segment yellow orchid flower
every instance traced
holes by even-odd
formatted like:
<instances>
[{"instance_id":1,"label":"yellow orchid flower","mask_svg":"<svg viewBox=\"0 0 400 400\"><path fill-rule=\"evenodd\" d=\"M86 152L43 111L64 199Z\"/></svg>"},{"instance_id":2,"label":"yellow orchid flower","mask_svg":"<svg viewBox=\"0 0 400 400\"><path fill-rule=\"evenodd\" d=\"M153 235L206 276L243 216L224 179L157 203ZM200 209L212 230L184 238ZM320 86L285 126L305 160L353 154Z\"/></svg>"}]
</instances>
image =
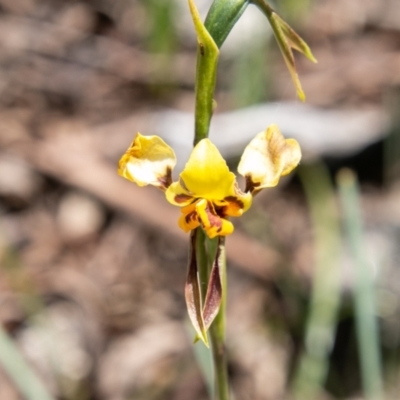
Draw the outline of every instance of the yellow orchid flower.
<instances>
[{"instance_id":1,"label":"yellow orchid flower","mask_svg":"<svg viewBox=\"0 0 400 400\"><path fill-rule=\"evenodd\" d=\"M285 139L276 125L271 125L267 130L258 134L247 146L239 163L238 172L246 178L246 188L243 192L237 184L235 175L230 171L225 161L216 147L209 139L203 139L195 146L185 167L181 173L178 181L172 183L171 172L176 163L175 152L158 136L144 136L138 133L128 149L119 162L118 173L123 177L136 183L140 186L153 185L165 191L166 199L172 204L180 207L182 214L177 224L186 232L191 231L189 264L185 289L186 302L189 315L198 337L208 346L207 331L218 312L222 297L222 286L220 272L220 246L223 241L222 237L231 234L235 228L228 218L241 216L251 205L253 196L263 188L277 185L281 176L289 174L298 164L301 157L300 145L293 139ZM201 227L210 238L218 237L218 250L211 271L204 303L202 305L195 247L197 227Z\"/></svg>"},{"instance_id":2,"label":"yellow orchid flower","mask_svg":"<svg viewBox=\"0 0 400 400\"><path fill-rule=\"evenodd\" d=\"M289 173L297 166L301 157L300 147L295 139L284 139L276 125L271 125L267 130L258 134L246 148L240 161L238 170L246 179L246 188L244 192L239 188L235 176L229 169L225 161L216 147L209 139L203 139L194 148L186 165L177 182L172 182L171 172L176 163L176 158L173 150L160 138L156 136L144 136L138 133L129 148L120 160L118 174L136 183L140 186L153 185L165 191L166 198L171 204L181 207L182 215L179 220L179 227L187 232L201 226L210 238L229 235L235 230L228 217L238 217L248 210L252 202L252 196L263 188L276 186L280 177Z\"/></svg>"},{"instance_id":3,"label":"yellow orchid flower","mask_svg":"<svg viewBox=\"0 0 400 400\"><path fill-rule=\"evenodd\" d=\"M195 146L178 182L171 183L166 192L166 198L172 204L181 207L182 215L179 221L179 225L186 233L201 225L210 238L229 235L233 232L233 226L228 217L241 215L250 207L252 200L251 194L242 192L239 188L234 174L230 171L225 161L214 144L208 139L203 139Z\"/></svg>"}]
</instances>

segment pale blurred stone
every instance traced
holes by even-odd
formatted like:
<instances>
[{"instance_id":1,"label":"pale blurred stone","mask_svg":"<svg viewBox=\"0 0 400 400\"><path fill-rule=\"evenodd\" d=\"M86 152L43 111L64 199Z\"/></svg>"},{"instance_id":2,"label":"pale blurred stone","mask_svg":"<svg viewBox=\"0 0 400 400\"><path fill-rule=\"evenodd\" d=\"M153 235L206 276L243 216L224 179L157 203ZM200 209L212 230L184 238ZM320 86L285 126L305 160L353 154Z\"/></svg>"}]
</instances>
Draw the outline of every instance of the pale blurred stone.
<instances>
[{"instance_id":1,"label":"pale blurred stone","mask_svg":"<svg viewBox=\"0 0 400 400\"><path fill-rule=\"evenodd\" d=\"M136 390L156 382L162 376L168 375L174 362L174 356L180 356L188 345L186 334L181 324L173 322L167 322L162 324L156 324L143 328L135 334L125 337L113 342L109 347L100 362L98 380L100 387L101 399L106 400L116 400L125 399Z\"/></svg>"},{"instance_id":2,"label":"pale blurred stone","mask_svg":"<svg viewBox=\"0 0 400 400\"><path fill-rule=\"evenodd\" d=\"M69 398L79 386L81 381L86 380L93 368L93 356L89 350L89 326L91 322L79 307L70 302L62 301L54 304L30 320L30 324L17 335L17 343L30 364L38 371L43 382L53 395L62 395ZM64 380L68 385L60 386L59 382Z\"/></svg>"},{"instance_id":3,"label":"pale blurred stone","mask_svg":"<svg viewBox=\"0 0 400 400\"><path fill-rule=\"evenodd\" d=\"M86 239L97 233L105 222L105 210L99 202L83 194L73 192L64 196L60 203L57 218L57 224L60 230L61 235L65 240L73 242Z\"/></svg>"},{"instance_id":4,"label":"pale blurred stone","mask_svg":"<svg viewBox=\"0 0 400 400\"><path fill-rule=\"evenodd\" d=\"M10 156L0 156L0 195L7 198L10 198L15 201L20 201L28 203L36 193L40 190L42 183L42 178L35 171L22 161Z\"/></svg>"},{"instance_id":5,"label":"pale blurred stone","mask_svg":"<svg viewBox=\"0 0 400 400\"><path fill-rule=\"evenodd\" d=\"M89 33L93 28L95 22L94 19L93 11L90 7L85 4L81 3L67 5L63 11L57 18L56 22L58 26L67 29L75 30Z\"/></svg>"}]
</instances>

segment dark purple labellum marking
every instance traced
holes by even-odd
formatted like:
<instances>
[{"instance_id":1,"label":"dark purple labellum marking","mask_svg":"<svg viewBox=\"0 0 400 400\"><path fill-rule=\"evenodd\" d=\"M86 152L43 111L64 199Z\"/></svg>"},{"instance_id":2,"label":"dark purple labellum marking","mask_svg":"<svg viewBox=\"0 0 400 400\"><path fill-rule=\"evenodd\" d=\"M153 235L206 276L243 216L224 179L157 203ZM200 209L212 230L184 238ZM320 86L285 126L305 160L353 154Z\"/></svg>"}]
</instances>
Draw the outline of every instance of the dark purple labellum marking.
<instances>
[{"instance_id":1,"label":"dark purple labellum marking","mask_svg":"<svg viewBox=\"0 0 400 400\"><path fill-rule=\"evenodd\" d=\"M240 200L237 198L233 196L228 196L224 198L224 200L235 204L239 206L239 208L243 209L244 207L244 203Z\"/></svg>"},{"instance_id":2,"label":"dark purple labellum marking","mask_svg":"<svg viewBox=\"0 0 400 400\"><path fill-rule=\"evenodd\" d=\"M187 201L192 199L192 196L187 195L183 194L179 194L175 196L174 199L177 203L183 203Z\"/></svg>"}]
</instances>

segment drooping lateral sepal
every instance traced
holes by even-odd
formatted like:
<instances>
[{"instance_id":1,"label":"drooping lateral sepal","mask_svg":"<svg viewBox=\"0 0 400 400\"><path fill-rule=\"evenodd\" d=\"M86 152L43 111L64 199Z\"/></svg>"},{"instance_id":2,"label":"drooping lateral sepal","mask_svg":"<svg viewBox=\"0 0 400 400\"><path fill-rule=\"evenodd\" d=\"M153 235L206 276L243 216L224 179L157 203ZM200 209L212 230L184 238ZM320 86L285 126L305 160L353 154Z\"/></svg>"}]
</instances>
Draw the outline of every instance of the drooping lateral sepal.
<instances>
[{"instance_id":1,"label":"drooping lateral sepal","mask_svg":"<svg viewBox=\"0 0 400 400\"><path fill-rule=\"evenodd\" d=\"M199 282L197 265L196 254L196 230L192 230L190 238L189 257L187 277L185 287L185 298L189 317L197 334L197 338L201 339L207 347L209 347L203 315L201 296L201 292Z\"/></svg>"}]
</instances>

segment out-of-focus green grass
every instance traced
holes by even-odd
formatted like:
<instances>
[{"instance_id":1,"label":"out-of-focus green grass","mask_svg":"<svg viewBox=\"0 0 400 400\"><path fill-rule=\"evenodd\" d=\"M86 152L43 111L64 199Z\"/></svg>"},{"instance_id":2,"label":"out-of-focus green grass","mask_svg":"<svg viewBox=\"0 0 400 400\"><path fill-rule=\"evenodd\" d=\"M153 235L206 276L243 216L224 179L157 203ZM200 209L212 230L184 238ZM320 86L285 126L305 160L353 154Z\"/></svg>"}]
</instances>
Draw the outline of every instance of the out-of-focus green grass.
<instances>
[{"instance_id":1,"label":"out-of-focus green grass","mask_svg":"<svg viewBox=\"0 0 400 400\"><path fill-rule=\"evenodd\" d=\"M362 219L360 211L359 191L356 176L352 170L344 169L339 172L337 179L342 206L345 229L345 236L355 267L355 284L354 293L356 326L363 390L367 399L375 400L383 398L383 389L381 360L376 311L375 289L374 284L372 266L366 258L365 245L363 242L363 234Z\"/></svg>"},{"instance_id":2,"label":"out-of-focus green grass","mask_svg":"<svg viewBox=\"0 0 400 400\"><path fill-rule=\"evenodd\" d=\"M47 390L32 368L28 364L12 339L0 325L0 368L3 368L25 399L30 400L53 400L53 397L49 394ZM43 308L42 302L39 296L35 295L35 289L22 267L22 265L15 251L9 247L3 238L2 242L3 246L3 252L0 263L4 271L6 271L12 286L17 290L24 294L22 305L27 315L31 315Z\"/></svg>"},{"instance_id":3,"label":"out-of-focus green grass","mask_svg":"<svg viewBox=\"0 0 400 400\"><path fill-rule=\"evenodd\" d=\"M299 173L309 207L314 236L314 259L315 263L312 281L312 288L310 306L306 326L304 345L304 353L301 357L294 381L293 392L295 399L314 399L325 382L329 364L329 356L334 344L338 311L340 298L339 275L340 234L337 205L335 201L335 192L328 172L323 163L316 163L312 165L307 165L299 167Z\"/></svg>"},{"instance_id":4,"label":"out-of-focus green grass","mask_svg":"<svg viewBox=\"0 0 400 400\"><path fill-rule=\"evenodd\" d=\"M8 336L4 330L0 327L0 359L1 367L5 370L20 392L26 400L53 400L54 398L50 395L45 387L33 370L27 363L14 343L12 339Z\"/></svg>"}]
</instances>

